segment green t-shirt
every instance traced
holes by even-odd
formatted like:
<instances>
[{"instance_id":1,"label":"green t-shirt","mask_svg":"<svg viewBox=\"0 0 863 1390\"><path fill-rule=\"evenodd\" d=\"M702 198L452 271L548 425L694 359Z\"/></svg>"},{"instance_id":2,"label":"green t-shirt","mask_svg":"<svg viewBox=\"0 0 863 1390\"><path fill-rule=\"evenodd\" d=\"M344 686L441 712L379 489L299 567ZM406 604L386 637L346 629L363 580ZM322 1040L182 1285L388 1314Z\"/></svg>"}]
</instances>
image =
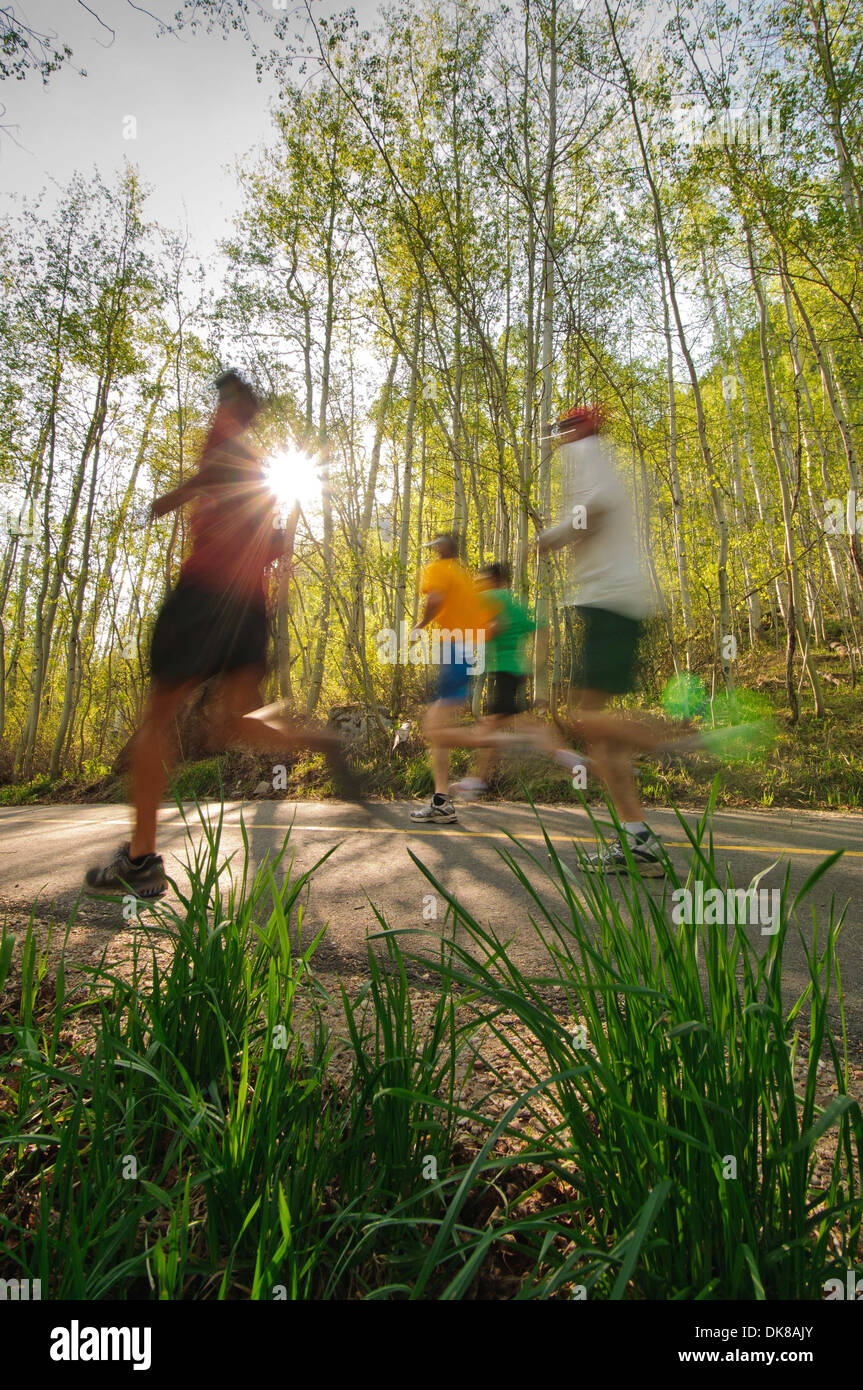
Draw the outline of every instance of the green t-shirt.
<instances>
[{"instance_id":1,"label":"green t-shirt","mask_svg":"<svg viewBox=\"0 0 863 1390\"><path fill-rule=\"evenodd\" d=\"M531 669L527 639L535 630L536 624L525 605L513 595L509 589L483 591L483 597L488 603L492 615L491 620L497 627L495 634L486 639L485 666L487 671L501 671L519 675L528 675Z\"/></svg>"}]
</instances>

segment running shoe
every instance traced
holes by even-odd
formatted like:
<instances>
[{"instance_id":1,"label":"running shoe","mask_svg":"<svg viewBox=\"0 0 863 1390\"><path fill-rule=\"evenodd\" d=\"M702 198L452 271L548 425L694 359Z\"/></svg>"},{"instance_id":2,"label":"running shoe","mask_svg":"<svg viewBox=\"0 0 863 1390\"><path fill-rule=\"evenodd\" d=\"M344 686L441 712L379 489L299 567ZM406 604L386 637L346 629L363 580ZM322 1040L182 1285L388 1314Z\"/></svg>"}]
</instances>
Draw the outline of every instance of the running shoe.
<instances>
[{"instance_id":1,"label":"running shoe","mask_svg":"<svg viewBox=\"0 0 863 1390\"><path fill-rule=\"evenodd\" d=\"M663 877L667 873L661 844L650 831L629 839L628 848L640 876L644 878ZM632 872L619 836L605 849L585 857L581 864L585 872L603 874L624 874Z\"/></svg>"},{"instance_id":2,"label":"running shoe","mask_svg":"<svg viewBox=\"0 0 863 1390\"><path fill-rule=\"evenodd\" d=\"M111 861L104 867L93 867L86 871L84 888L95 894L115 895L131 893L135 896L146 900L158 898L166 891L167 885L162 856L153 853L145 856L138 862L132 860L129 853L130 843L125 841L119 848Z\"/></svg>"},{"instance_id":3,"label":"running shoe","mask_svg":"<svg viewBox=\"0 0 863 1390\"><path fill-rule=\"evenodd\" d=\"M451 798L445 797L437 804L433 799L428 805L411 812L411 819L416 822L432 824L448 824L457 823L457 818Z\"/></svg>"},{"instance_id":4,"label":"running shoe","mask_svg":"<svg viewBox=\"0 0 863 1390\"><path fill-rule=\"evenodd\" d=\"M483 793L488 790L488 784L478 777L469 776L451 784L450 790L463 794L472 794Z\"/></svg>"}]
</instances>

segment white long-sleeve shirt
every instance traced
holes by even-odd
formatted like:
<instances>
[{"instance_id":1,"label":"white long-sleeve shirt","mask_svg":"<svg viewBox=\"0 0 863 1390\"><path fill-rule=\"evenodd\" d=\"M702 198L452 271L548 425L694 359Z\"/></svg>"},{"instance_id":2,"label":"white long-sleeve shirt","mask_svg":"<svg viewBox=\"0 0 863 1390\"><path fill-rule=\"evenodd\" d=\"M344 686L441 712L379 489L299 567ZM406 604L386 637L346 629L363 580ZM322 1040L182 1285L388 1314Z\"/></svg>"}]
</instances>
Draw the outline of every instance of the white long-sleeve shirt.
<instances>
[{"instance_id":1,"label":"white long-sleeve shirt","mask_svg":"<svg viewBox=\"0 0 863 1390\"><path fill-rule=\"evenodd\" d=\"M634 618L643 618L656 608L648 574L642 561L631 506L613 446L597 434L560 446L561 486L561 520L552 530L558 542L569 529L573 542L565 546L564 604L602 608Z\"/></svg>"}]
</instances>

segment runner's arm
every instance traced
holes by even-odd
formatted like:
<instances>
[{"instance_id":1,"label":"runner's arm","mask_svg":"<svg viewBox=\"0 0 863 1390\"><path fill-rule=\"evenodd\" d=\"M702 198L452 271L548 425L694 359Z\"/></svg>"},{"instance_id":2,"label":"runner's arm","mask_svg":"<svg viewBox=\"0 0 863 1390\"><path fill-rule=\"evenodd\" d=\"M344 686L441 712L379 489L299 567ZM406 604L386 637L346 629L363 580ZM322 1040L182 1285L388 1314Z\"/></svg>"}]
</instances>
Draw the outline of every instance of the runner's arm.
<instances>
[{"instance_id":1,"label":"runner's arm","mask_svg":"<svg viewBox=\"0 0 863 1390\"><path fill-rule=\"evenodd\" d=\"M445 599L444 593L440 591L432 591L427 596L423 614L416 624L414 630L420 630L426 627L435 617L440 611Z\"/></svg>"},{"instance_id":2,"label":"runner's arm","mask_svg":"<svg viewBox=\"0 0 863 1390\"><path fill-rule=\"evenodd\" d=\"M205 472L199 471L177 487L153 501L151 508L151 513L154 518L158 518L176 510L187 502L199 492L213 485L212 480Z\"/></svg>"},{"instance_id":3,"label":"runner's arm","mask_svg":"<svg viewBox=\"0 0 863 1390\"><path fill-rule=\"evenodd\" d=\"M585 539L591 533L588 527L575 527L572 517L542 531L536 539L536 546L539 552L543 554L576 544ZM604 514L604 510L592 502L586 509L594 533Z\"/></svg>"},{"instance_id":4,"label":"runner's arm","mask_svg":"<svg viewBox=\"0 0 863 1390\"><path fill-rule=\"evenodd\" d=\"M232 481L237 465L237 456L228 439L214 442L208 442L201 455L196 472L178 486L154 501L151 507L151 514L155 519L177 510L200 492L215 488L224 488L226 482Z\"/></svg>"}]
</instances>

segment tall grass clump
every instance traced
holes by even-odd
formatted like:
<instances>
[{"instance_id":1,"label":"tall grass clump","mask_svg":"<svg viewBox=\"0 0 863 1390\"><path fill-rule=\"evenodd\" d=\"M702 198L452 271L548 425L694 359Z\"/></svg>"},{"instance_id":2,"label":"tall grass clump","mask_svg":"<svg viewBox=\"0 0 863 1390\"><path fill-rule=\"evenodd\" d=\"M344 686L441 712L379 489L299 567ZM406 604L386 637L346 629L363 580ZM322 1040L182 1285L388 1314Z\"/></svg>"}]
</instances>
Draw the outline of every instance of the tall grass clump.
<instances>
[{"instance_id":1,"label":"tall grass clump","mask_svg":"<svg viewBox=\"0 0 863 1390\"><path fill-rule=\"evenodd\" d=\"M329 1074L334 1041L317 1006L325 997L310 963L322 931L304 939L302 893L313 871L296 876L283 851L252 874L246 829L237 867L220 853L221 822L202 820L203 836L190 856L187 893L174 884L177 905L147 908L124 967L102 960L85 968L90 982L83 1001L68 998L61 964L50 1009L35 1008L42 959L31 928L23 945L23 980L17 1003L0 1022L0 1150L2 1274L41 1279L45 1298L199 1297L306 1298L364 1293L381 1284L382 1251L424 1246L418 1223L429 1208L440 1208L439 1190L421 1176L424 1156L444 1158L453 1130L452 1092L441 1122L433 1092L453 1071L458 1047L449 1004L442 999L430 1037L413 1026L403 970L385 974L370 955L372 1023L361 1000L344 999L350 1073L340 1089ZM407 1199L415 1221L410 1235L379 1223ZM0 941L0 970L8 972L14 941L5 930Z\"/></svg>"},{"instance_id":2,"label":"tall grass clump","mask_svg":"<svg viewBox=\"0 0 863 1390\"><path fill-rule=\"evenodd\" d=\"M848 1095L848 1049L836 948L843 918L832 905L825 925L812 918L811 945L796 922L812 889L840 854L829 855L791 899L786 871L778 930L761 937L753 926L670 923L670 894L677 888L721 888L709 824L712 803L693 833L679 816L691 849L690 870L682 883L671 865L663 890L640 880L636 864L620 890L598 875L572 875L545 834L548 863L519 846L559 895L560 908L550 908L521 862L507 849L501 855L534 904L530 918L548 950L551 971L543 978L525 976L507 953L506 943L468 914L418 859L418 866L451 907L468 944L451 943L441 974L446 983L472 992L478 1014L536 1081L553 1091L559 1123L548 1132L547 1162L572 1191L572 1206L557 1229L570 1240L566 1257L534 1284L533 1294L543 1297L573 1280L591 1296L672 1299L822 1298L824 1280L852 1268L859 1255L863 1206L859 1189L863 1136L860 1105ZM800 934L806 965L807 982L797 997L783 1003L783 956L790 931ZM814 1183L819 1139L830 1131L836 1139L827 1188ZM826 1106L816 1100L819 1077L837 1092ZM538 1045L545 1066L530 1062L525 1037ZM517 1034L498 1020L511 1012L522 1024ZM830 1030L828 1005L838 1009L839 1029ZM550 988L560 1003L554 1012L547 1003Z\"/></svg>"}]
</instances>

